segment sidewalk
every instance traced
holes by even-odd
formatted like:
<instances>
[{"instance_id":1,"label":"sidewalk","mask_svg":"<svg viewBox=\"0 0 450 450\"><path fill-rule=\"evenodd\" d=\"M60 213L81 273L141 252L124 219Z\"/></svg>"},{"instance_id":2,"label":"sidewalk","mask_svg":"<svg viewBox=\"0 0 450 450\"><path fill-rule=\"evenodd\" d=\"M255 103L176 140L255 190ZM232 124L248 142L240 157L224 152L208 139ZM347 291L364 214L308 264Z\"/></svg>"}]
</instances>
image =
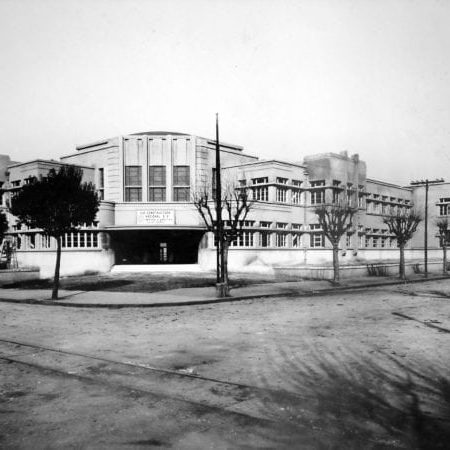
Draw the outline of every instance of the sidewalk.
<instances>
[{"instance_id":1,"label":"sidewalk","mask_svg":"<svg viewBox=\"0 0 450 450\"><path fill-rule=\"evenodd\" d=\"M446 276L431 274L426 280L422 274L410 276L406 282L393 277L363 277L352 279L342 279L340 286L333 286L331 282L326 280L303 280L296 282L280 282L250 285L231 289L230 297L218 299L215 295L215 287L185 288L148 293L125 292L89 291L59 290L59 299L55 301L51 300L51 291L47 289L43 290L0 289L0 302L67 306L74 307L107 307L112 308L135 307L152 307L175 306L228 302L256 298L287 296L307 296L331 293L344 290L365 288L448 279Z\"/></svg>"}]
</instances>

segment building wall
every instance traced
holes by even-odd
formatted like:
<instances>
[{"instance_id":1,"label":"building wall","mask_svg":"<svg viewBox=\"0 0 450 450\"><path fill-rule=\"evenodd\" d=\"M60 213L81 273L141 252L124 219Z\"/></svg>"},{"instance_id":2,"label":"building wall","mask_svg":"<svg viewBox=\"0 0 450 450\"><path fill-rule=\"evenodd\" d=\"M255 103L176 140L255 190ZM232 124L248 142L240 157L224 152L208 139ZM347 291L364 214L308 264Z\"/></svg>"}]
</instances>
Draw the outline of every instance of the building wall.
<instances>
[{"instance_id":1,"label":"building wall","mask_svg":"<svg viewBox=\"0 0 450 450\"><path fill-rule=\"evenodd\" d=\"M222 184L247 188L254 202L243 226L244 234L231 245L229 258L230 268L250 270L262 267L330 264L332 257L329 242L324 238L315 213L317 206L335 201L345 201L358 208L352 227L340 242L341 262L348 265L380 261L394 261L399 258L395 240L383 223L383 215L391 211L406 211L413 207L420 208L424 202L424 187L404 187L367 178L366 164L357 155L337 154L331 153L307 156L301 165L275 160L263 161L244 153L242 147L221 143ZM198 237L205 228L202 220L192 203L191 195L206 187L212 193L213 170L215 166L215 142L201 137L177 133L143 133L122 136L77 147L77 153L61 158L61 162L83 166L85 180L94 182L102 196L98 217L98 228L82 230L98 234L95 248L83 248L67 246L63 252L62 274L66 274L89 270L107 271L114 262L112 233L126 230L159 231L179 231L192 230ZM49 274L54 264L53 247L43 248L34 244L34 248L19 248L18 258L23 265L41 265L45 274ZM43 174L59 163L52 161L39 161L10 167L9 182L23 180L29 176ZM149 166L165 166L165 201L150 201ZM450 183L430 186L430 224L442 209L440 199L449 199L449 207L445 215L450 212ZM213 270L216 262L214 240L210 234L206 234L199 244L198 261L203 268ZM189 197L179 201L175 199L174 166L189 166ZM139 185L140 199L131 201L126 194L126 168L130 166L140 168L141 177ZM410 244L407 255L413 259L423 257L423 231L421 227ZM435 238L430 238L430 258L440 258L440 251ZM30 235L39 230L19 230L22 242L30 244Z\"/></svg>"}]
</instances>

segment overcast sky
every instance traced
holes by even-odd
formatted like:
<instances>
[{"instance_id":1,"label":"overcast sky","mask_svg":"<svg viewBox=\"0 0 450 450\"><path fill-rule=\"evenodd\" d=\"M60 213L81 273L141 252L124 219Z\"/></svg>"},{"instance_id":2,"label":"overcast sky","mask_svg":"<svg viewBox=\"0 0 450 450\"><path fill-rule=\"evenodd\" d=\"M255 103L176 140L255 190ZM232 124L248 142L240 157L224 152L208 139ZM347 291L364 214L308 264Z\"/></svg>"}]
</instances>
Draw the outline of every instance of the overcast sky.
<instances>
[{"instance_id":1,"label":"overcast sky","mask_svg":"<svg viewBox=\"0 0 450 450\"><path fill-rule=\"evenodd\" d=\"M443 177L450 180L450 1L356 0L206 0L108 0L0 0L0 119L1 153L10 154L12 159L22 161L34 158L57 158L75 151L74 146L117 135L152 130L178 131L214 138L215 112L220 114L221 140L244 146L247 152L261 157L300 161L308 154L348 150L367 162L369 177L407 184L411 179Z\"/></svg>"}]
</instances>

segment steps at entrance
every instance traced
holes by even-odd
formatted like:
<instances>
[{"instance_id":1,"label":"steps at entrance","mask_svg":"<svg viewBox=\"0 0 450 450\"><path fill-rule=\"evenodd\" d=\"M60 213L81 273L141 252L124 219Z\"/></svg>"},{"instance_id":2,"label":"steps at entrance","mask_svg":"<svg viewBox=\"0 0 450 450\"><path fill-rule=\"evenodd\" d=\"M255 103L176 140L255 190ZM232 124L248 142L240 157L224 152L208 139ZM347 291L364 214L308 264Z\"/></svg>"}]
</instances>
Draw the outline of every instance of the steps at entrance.
<instances>
[{"instance_id":1,"label":"steps at entrance","mask_svg":"<svg viewBox=\"0 0 450 450\"><path fill-rule=\"evenodd\" d=\"M203 271L198 264L158 264L150 265L152 264L133 265L127 264L129 265L114 265L111 270L111 273L139 272L201 272Z\"/></svg>"}]
</instances>

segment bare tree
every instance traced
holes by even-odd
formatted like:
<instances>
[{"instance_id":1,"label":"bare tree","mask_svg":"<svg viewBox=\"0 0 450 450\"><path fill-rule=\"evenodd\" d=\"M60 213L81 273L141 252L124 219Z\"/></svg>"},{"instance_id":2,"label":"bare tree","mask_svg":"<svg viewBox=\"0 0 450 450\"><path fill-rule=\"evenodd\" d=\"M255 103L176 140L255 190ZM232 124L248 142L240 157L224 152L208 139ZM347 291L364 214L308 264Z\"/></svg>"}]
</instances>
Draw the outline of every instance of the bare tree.
<instances>
[{"instance_id":1,"label":"bare tree","mask_svg":"<svg viewBox=\"0 0 450 450\"><path fill-rule=\"evenodd\" d=\"M351 229L353 217L357 210L358 209L347 204L339 204L323 205L315 208L314 211L318 217L318 220L324 234L332 245L333 251L333 281L338 283L340 279L339 266L339 244L342 237L347 231Z\"/></svg>"},{"instance_id":2,"label":"bare tree","mask_svg":"<svg viewBox=\"0 0 450 450\"><path fill-rule=\"evenodd\" d=\"M383 223L387 225L390 233L396 237L398 246L400 250L399 275L400 279L405 279L405 261L404 250L407 243L410 240L417 229L418 224L422 221L422 217L420 213L411 209L406 211L395 214L388 215L383 218Z\"/></svg>"},{"instance_id":3,"label":"bare tree","mask_svg":"<svg viewBox=\"0 0 450 450\"><path fill-rule=\"evenodd\" d=\"M249 189L245 187L238 187L233 183L228 183L222 190L221 200L223 209L222 216L222 240L220 248L223 253L223 264L219 269L221 273L220 279L224 281L218 292L219 297L229 296L228 260L228 251L231 244L237 238L242 235L244 223L249 212L254 202L251 200ZM210 192L211 190L209 186L205 185L199 191L193 194L193 202L203 221L208 231L214 234L216 245L218 245L220 237L218 224L216 219L214 198Z\"/></svg>"},{"instance_id":4,"label":"bare tree","mask_svg":"<svg viewBox=\"0 0 450 450\"><path fill-rule=\"evenodd\" d=\"M443 273L446 274L447 272L447 245L449 230L448 232L449 225L449 221L447 217L438 218L435 223L438 229L438 236L440 240L440 244L443 250Z\"/></svg>"}]
</instances>

